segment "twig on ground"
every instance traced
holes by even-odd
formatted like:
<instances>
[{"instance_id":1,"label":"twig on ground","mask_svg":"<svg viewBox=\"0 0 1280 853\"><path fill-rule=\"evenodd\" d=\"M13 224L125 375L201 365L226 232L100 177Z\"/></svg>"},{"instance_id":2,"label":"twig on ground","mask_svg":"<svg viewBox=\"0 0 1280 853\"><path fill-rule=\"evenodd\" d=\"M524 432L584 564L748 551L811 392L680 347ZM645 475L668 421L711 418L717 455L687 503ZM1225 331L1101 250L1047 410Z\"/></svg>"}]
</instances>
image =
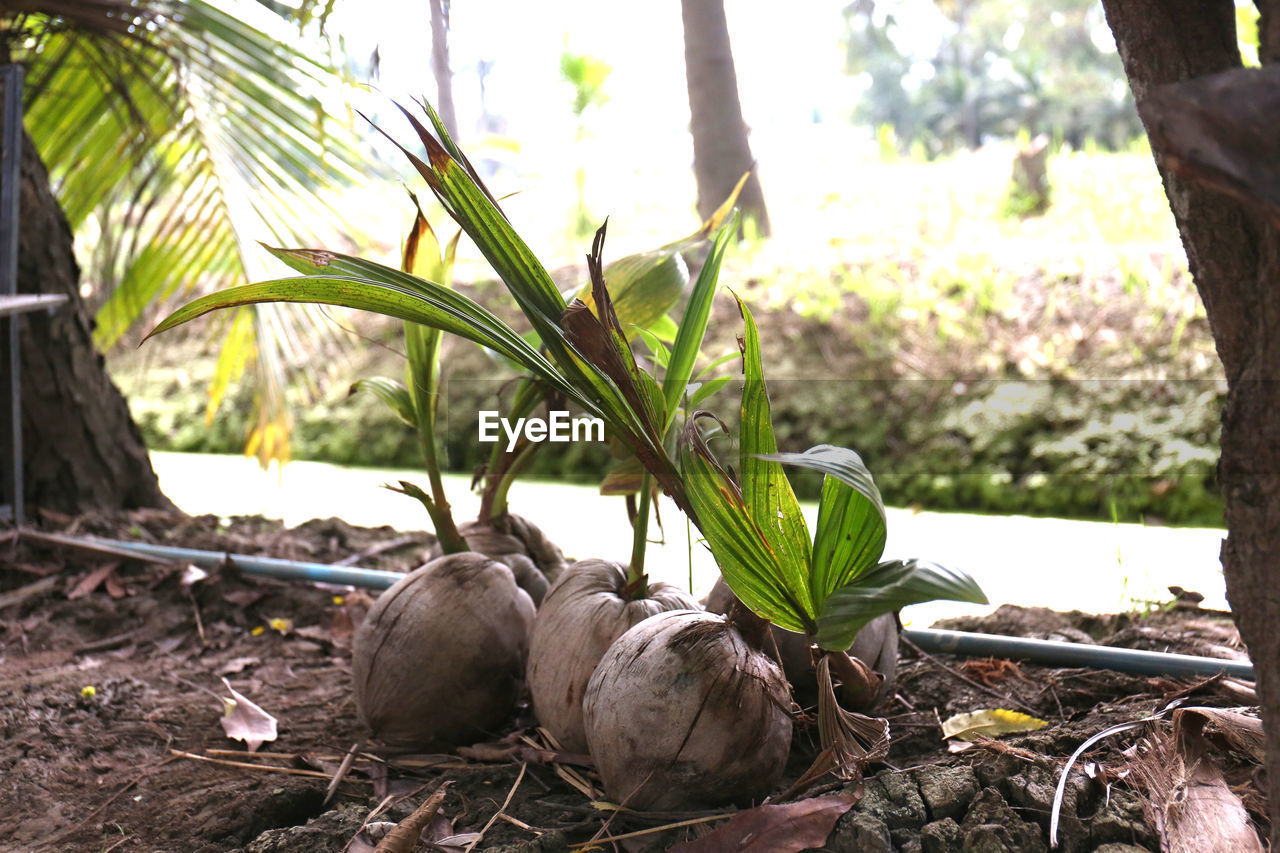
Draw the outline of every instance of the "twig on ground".
<instances>
[{"instance_id":1,"label":"twig on ground","mask_svg":"<svg viewBox=\"0 0 1280 853\"><path fill-rule=\"evenodd\" d=\"M437 814L452 781L445 780L427 800L381 839L374 849L374 853L411 853L415 848L423 830Z\"/></svg>"},{"instance_id":2,"label":"twig on ground","mask_svg":"<svg viewBox=\"0 0 1280 853\"><path fill-rule=\"evenodd\" d=\"M358 753L362 751L367 742L364 738L353 744L344 756L327 787L321 806L323 808L329 804L336 792L340 784L349 771Z\"/></svg>"},{"instance_id":3,"label":"twig on ground","mask_svg":"<svg viewBox=\"0 0 1280 853\"><path fill-rule=\"evenodd\" d=\"M559 762L553 762L552 766L555 773L564 781L573 787L589 800L599 799L600 794L580 772ZM560 743L544 728L538 728L538 732L548 746L557 752L561 750ZM521 739L530 745L539 748L545 748L543 744L538 743L526 735L522 735Z\"/></svg>"},{"instance_id":4,"label":"twig on ground","mask_svg":"<svg viewBox=\"0 0 1280 853\"><path fill-rule=\"evenodd\" d=\"M124 645L141 633L142 628L136 628L129 631L78 646L73 650L73 654L77 655L107 650Z\"/></svg>"},{"instance_id":5,"label":"twig on ground","mask_svg":"<svg viewBox=\"0 0 1280 853\"><path fill-rule=\"evenodd\" d=\"M596 845L624 840L674 829L728 819L733 816L736 812L725 813L689 819L612 836L606 836L594 839L589 842L571 847L572 851L582 851Z\"/></svg>"},{"instance_id":6,"label":"twig on ground","mask_svg":"<svg viewBox=\"0 0 1280 853\"><path fill-rule=\"evenodd\" d=\"M1002 692L970 678L957 671L922 649L904 635L901 640L923 659L931 663L953 677L983 692L1016 705L1025 711L1034 715L1039 712L1023 703L1011 694Z\"/></svg>"},{"instance_id":7,"label":"twig on ground","mask_svg":"<svg viewBox=\"0 0 1280 853\"><path fill-rule=\"evenodd\" d=\"M421 543L421 537L412 535L406 535L387 542L379 543L331 563L334 566L353 566L365 559L398 550L402 548Z\"/></svg>"},{"instance_id":8,"label":"twig on ground","mask_svg":"<svg viewBox=\"0 0 1280 853\"><path fill-rule=\"evenodd\" d=\"M496 821L503 815L525 775L528 763L522 762L516 779L509 791L504 801L497 811L482 828L468 846L464 849L463 853L471 853Z\"/></svg>"},{"instance_id":9,"label":"twig on ground","mask_svg":"<svg viewBox=\"0 0 1280 853\"><path fill-rule=\"evenodd\" d=\"M293 768L280 767L264 764L256 764L248 762L225 760L175 749L170 749L170 753L177 757L186 758L224 766L252 770L324 779L328 780L330 776L325 772Z\"/></svg>"},{"instance_id":10,"label":"twig on ground","mask_svg":"<svg viewBox=\"0 0 1280 853\"><path fill-rule=\"evenodd\" d=\"M61 579L59 575L51 575L0 595L0 610L21 602L30 597L41 594L54 588Z\"/></svg>"}]
</instances>

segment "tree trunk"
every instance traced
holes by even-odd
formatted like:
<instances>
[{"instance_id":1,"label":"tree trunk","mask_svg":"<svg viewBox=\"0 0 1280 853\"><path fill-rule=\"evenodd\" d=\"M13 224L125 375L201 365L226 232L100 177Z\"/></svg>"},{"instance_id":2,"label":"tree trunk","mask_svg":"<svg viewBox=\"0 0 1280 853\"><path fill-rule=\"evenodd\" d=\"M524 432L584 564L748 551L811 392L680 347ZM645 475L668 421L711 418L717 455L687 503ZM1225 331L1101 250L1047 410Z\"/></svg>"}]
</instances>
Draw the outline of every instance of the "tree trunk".
<instances>
[{"instance_id":1,"label":"tree trunk","mask_svg":"<svg viewBox=\"0 0 1280 853\"><path fill-rule=\"evenodd\" d=\"M1154 87L1179 83L1240 67L1233 2L1190 3L1177 0L1104 0L1104 7L1141 114L1151 136L1156 159L1228 381L1228 401L1224 412L1219 476L1224 495L1228 536L1221 553L1233 613L1254 663L1265 728L1273 850L1280 846L1280 722L1280 565L1280 334L1280 232L1236 201L1176 173L1156 142L1161 137L1160 114L1148 106ZM1272 63L1280 56L1280 0L1267 0L1263 6L1261 57Z\"/></svg>"},{"instance_id":2,"label":"tree trunk","mask_svg":"<svg viewBox=\"0 0 1280 853\"><path fill-rule=\"evenodd\" d=\"M743 119L723 0L681 0L682 10L688 95L690 104L698 212L705 221L730 194L742 175L755 165L748 142L748 129ZM754 171L739 196L739 204L745 216L755 219L760 235L770 234L768 214L758 176Z\"/></svg>"},{"instance_id":3,"label":"tree trunk","mask_svg":"<svg viewBox=\"0 0 1280 853\"><path fill-rule=\"evenodd\" d=\"M430 0L430 21L432 37L432 67L437 89L436 109L450 135L457 140L458 130L452 92L452 72L450 66L448 43L449 17L449 0Z\"/></svg>"},{"instance_id":4,"label":"tree trunk","mask_svg":"<svg viewBox=\"0 0 1280 853\"><path fill-rule=\"evenodd\" d=\"M50 188L48 173L29 137L24 132L21 165L18 268L18 292L67 294L70 301L49 314L39 312L23 316L20 340L24 482L25 503L72 515L89 510L147 507L174 508L161 491L143 442L125 401L104 370L104 358L95 351L91 338L92 324L79 294L79 270L74 257L71 230Z\"/></svg>"}]
</instances>

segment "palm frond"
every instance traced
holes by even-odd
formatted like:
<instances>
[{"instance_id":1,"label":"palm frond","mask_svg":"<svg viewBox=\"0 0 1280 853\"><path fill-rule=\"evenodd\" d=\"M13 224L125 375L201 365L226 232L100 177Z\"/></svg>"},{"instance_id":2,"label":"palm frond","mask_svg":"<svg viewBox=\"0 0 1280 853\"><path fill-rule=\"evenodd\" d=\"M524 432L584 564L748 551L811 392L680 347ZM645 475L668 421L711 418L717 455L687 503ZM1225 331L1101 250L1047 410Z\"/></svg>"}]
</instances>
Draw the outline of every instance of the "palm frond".
<instances>
[{"instance_id":1,"label":"palm frond","mask_svg":"<svg viewBox=\"0 0 1280 853\"><path fill-rule=\"evenodd\" d=\"M342 217L322 201L319 189L368 175L353 129L329 118L345 112L326 102L343 87L333 71L298 48L298 30L264 4L242 0L193 0L189 2L0 4L0 15L20 4L28 67L27 127L49 170L72 229L95 234L98 248L86 269L86 281L105 298L99 310L96 343L105 350L167 299L262 278L268 262L257 241L334 244L336 235L316 225L341 223ZM314 388L318 378L310 365L328 363L343 344L336 330L311 306L254 306L251 335L229 334L223 346L249 348L248 352L224 355L254 382L257 411L249 442L263 461L286 458L290 423L287 387ZM128 27L75 27L80 18L47 10L82 5L100 7L98 17L129 21ZM222 370L211 391L211 411L217 408L231 373Z\"/></svg>"}]
</instances>

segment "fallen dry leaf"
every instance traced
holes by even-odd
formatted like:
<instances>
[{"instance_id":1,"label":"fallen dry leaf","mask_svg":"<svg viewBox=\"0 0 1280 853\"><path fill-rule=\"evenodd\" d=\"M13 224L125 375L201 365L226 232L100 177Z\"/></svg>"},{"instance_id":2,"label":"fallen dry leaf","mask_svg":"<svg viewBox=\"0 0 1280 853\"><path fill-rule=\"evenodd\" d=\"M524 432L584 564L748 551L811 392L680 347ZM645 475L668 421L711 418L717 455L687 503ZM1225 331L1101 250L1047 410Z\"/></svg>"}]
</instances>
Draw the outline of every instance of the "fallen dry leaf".
<instances>
[{"instance_id":1,"label":"fallen dry leaf","mask_svg":"<svg viewBox=\"0 0 1280 853\"><path fill-rule=\"evenodd\" d=\"M222 682L231 695L231 699L224 699L225 709L220 722L228 738L244 741L249 752L253 752L265 742L274 741L277 736L277 720L253 702L232 688L226 678L221 678Z\"/></svg>"},{"instance_id":2,"label":"fallen dry leaf","mask_svg":"<svg viewBox=\"0 0 1280 853\"><path fill-rule=\"evenodd\" d=\"M105 582L111 576L119 566L119 562L113 561L102 565L79 580L67 594L67 599L74 600L85 596L92 592Z\"/></svg>"},{"instance_id":3,"label":"fallen dry leaf","mask_svg":"<svg viewBox=\"0 0 1280 853\"><path fill-rule=\"evenodd\" d=\"M838 794L776 805L765 805L739 812L706 836L671 847L669 853L797 853L802 850L824 845L835 824L856 802L858 797L852 794Z\"/></svg>"},{"instance_id":4,"label":"fallen dry leaf","mask_svg":"<svg viewBox=\"0 0 1280 853\"><path fill-rule=\"evenodd\" d=\"M991 737L1007 734L1038 730L1047 725L1047 721L1022 713L1004 709L984 709L970 713L953 715L942 723L942 732L944 739L956 737L961 740L972 740L979 735Z\"/></svg>"}]
</instances>

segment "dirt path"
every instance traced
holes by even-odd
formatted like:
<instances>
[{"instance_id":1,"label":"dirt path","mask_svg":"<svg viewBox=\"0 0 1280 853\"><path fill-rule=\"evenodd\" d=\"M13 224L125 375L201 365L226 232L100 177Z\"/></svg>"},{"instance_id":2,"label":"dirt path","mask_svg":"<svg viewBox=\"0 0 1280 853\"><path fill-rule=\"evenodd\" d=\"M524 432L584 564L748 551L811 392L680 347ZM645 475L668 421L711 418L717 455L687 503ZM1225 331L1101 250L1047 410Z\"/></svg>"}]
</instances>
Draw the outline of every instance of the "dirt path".
<instances>
[{"instance_id":1,"label":"dirt path","mask_svg":"<svg viewBox=\"0 0 1280 853\"><path fill-rule=\"evenodd\" d=\"M220 570L193 582L185 567L141 564L6 538L0 530L0 818L0 851L245 851L289 853L372 849L356 837L373 809L385 803L375 822L401 820L445 780L452 782L430 834L462 841L423 849L462 850L483 831L475 850L562 851L597 837L642 832L616 845L619 850L661 850L706 833L715 820L653 833L654 828L707 815L611 816L561 775L566 765L590 781L586 767L549 762L526 708L487 744L445 755L358 760L332 806L322 806L325 784L342 754L359 736L349 686L351 626L368 602L362 594L251 578ZM835 803L823 851L1046 850L1053 790L1065 759L1085 738L1115 723L1146 717L1180 695L1197 705L1239 705L1248 697L1226 685L989 661L921 657L905 646L899 684L884 709L896 737L891 754L860 784L822 783L801 803ZM403 537L392 528L360 529L330 519L291 530L254 518L220 526L218 520L137 513L69 522L69 531L329 563ZM1159 840L1143 807L1149 795L1127 775L1147 744L1162 743L1170 724L1160 721L1100 743L1066 785L1062 850L1159 850ZM1099 617L1007 608L959 627L1239 657L1238 641L1229 621L1208 612ZM941 738L939 721L986 707L1024 711L1049 722L1045 728L951 753ZM279 720L279 736L252 755L223 732L223 679ZM1250 806L1255 804L1254 765L1236 752L1213 753ZM359 563L367 568L413 567L430 540L425 533L412 544ZM794 779L813 757L815 732L801 728L788 772Z\"/></svg>"}]
</instances>

